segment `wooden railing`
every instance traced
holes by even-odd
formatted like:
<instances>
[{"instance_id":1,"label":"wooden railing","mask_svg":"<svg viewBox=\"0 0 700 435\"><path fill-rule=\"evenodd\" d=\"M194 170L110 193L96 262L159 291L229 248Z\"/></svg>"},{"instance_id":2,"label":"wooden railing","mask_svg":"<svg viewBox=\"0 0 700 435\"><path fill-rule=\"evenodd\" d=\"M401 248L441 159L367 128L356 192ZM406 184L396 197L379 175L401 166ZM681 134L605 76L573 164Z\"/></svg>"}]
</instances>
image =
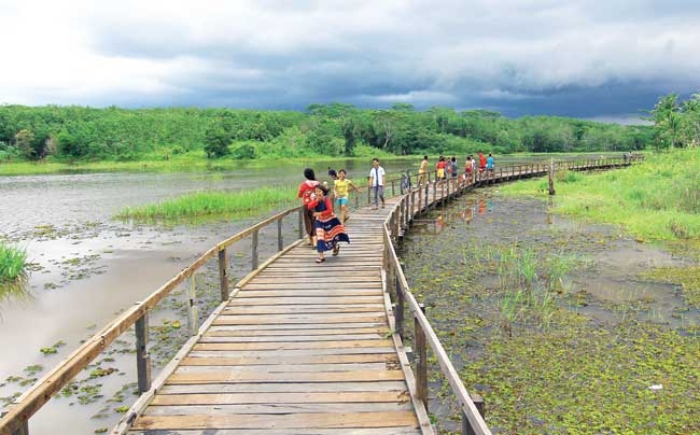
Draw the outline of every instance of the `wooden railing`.
<instances>
[{"instance_id":1,"label":"wooden railing","mask_svg":"<svg viewBox=\"0 0 700 435\"><path fill-rule=\"evenodd\" d=\"M385 222L383 229L384 249L384 287L393 295L393 315L390 319L395 339L403 341L406 309L413 318L414 333L413 337L415 393L427 412L428 408L428 374L427 351L428 345L436 357L441 369L442 374L447 380L460 406L462 418L462 433L470 435L490 435L491 433L483 418L483 402L479 396L472 398L468 393L426 316L424 306L417 301L410 289L394 247L394 243L415 215L431 207L427 190L433 188L433 195L442 188L441 197L449 198L451 184L453 188L452 193L456 193L473 185L446 182L428 184L413 190L402 198ZM433 199L439 198L432 195Z\"/></svg>"},{"instance_id":2,"label":"wooden railing","mask_svg":"<svg viewBox=\"0 0 700 435\"><path fill-rule=\"evenodd\" d=\"M138 386L139 393L143 393L151 389L151 362L147 347L148 337L148 314L165 298L190 277L209 260L218 257L220 290L222 305L227 302L231 294L229 286L227 247L251 237L251 268L255 271L237 283L236 288L251 278L259 267L258 248L260 230L272 224L277 224L277 247L279 252L284 249L284 244L282 227L284 218L298 212L299 226L299 239L303 238L303 229L301 207L297 207L279 213L219 243L201 256L194 262L149 296L126 311L89 339L39 381L29 390L19 397L0 420L0 435L28 435L28 422L33 415L112 343L134 324L136 335L136 351ZM194 297L190 292L188 303L188 319L192 319L190 325L190 335L195 335L199 329L196 325L197 314ZM291 245L298 243L296 239Z\"/></svg>"}]
</instances>

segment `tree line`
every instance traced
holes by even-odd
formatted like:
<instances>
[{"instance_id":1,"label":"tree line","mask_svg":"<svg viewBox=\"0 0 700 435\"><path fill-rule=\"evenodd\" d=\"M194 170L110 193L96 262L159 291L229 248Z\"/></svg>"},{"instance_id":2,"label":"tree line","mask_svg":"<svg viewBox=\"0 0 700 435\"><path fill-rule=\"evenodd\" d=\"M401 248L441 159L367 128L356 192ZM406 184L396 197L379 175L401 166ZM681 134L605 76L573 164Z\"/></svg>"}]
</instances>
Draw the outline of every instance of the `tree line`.
<instances>
[{"instance_id":1,"label":"tree line","mask_svg":"<svg viewBox=\"0 0 700 435\"><path fill-rule=\"evenodd\" d=\"M584 152L641 150L661 136L657 128L600 123L581 119L546 116L530 116L511 120L493 111L479 110L458 111L445 107L434 107L422 112L407 104L398 104L383 110L361 109L349 104L333 103L327 105L313 104L304 111L270 111L186 108L125 109L115 107L99 108L72 106L53 106L31 107L15 105L0 105L0 161L23 159L34 160L49 158L56 160L136 160L155 155L165 158L179 154L202 151L209 158L226 157L248 159L263 156L291 157L312 155L335 156L353 156L359 144L397 155L410 154L470 153L484 151L502 154L521 152ZM674 133L672 141L680 140Z\"/></svg>"}]
</instances>

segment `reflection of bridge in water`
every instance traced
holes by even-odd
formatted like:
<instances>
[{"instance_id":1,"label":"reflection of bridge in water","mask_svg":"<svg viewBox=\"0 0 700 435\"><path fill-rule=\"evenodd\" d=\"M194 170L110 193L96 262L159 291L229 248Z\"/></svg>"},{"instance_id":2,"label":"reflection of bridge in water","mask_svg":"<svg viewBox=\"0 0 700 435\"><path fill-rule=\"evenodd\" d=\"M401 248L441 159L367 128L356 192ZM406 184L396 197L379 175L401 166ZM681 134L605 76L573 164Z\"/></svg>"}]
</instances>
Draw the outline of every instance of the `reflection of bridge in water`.
<instances>
[{"instance_id":1,"label":"reflection of bridge in water","mask_svg":"<svg viewBox=\"0 0 700 435\"><path fill-rule=\"evenodd\" d=\"M0 435L28 435L30 417L134 324L139 388L141 395L111 433L163 435L168 433L240 435L319 434L405 435L434 433L428 413L428 351L429 347L460 408L463 434L490 434L483 417L483 399L469 395L407 283L393 246L422 214L477 186L549 174L554 168L535 164L501 168L468 181L436 181L416 187L392 179L386 208L375 211L357 204L347 228L353 243L323 264L314 264L315 253L304 244L299 208L285 211L219 243L143 301L125 312L86 342L18 399L0 421ZM188 289L190 339L156 378L152 379L148 340L149 312L210 261L218 262L221 303L201 327L197 325L195 284ZM229 246L244 240L251 242L251 274L236 282L229 280ZM446 219L471 222L490 209L488 197L479 196ZM629 165L629 159L559 162L570 170L605 169ZM276 237L278 252L262 263L258 262L259 236L266 228L268 237ZM298 226L299 239L285 247L283 241L284 223ZM411 352L404 342L404 327L414 326ZM438 233L446 222L444 215L431 223Z\"/></svg>"}]
</instances>

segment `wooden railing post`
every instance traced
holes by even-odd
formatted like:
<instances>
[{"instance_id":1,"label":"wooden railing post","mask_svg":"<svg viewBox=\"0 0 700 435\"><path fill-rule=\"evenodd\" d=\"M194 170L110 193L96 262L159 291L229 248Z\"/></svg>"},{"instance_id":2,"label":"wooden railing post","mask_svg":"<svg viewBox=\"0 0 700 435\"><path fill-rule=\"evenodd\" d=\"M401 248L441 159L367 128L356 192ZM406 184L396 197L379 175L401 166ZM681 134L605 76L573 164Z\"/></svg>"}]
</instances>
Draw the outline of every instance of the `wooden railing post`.
<instances>
[{"instance_id":1,"label":"wooden railing post","mask_svg":"<svg viewBox=\"0 0 700 435\"><path fill-rule=\"evenodd\" d=\"M150 356L147 350L148 336L148 319L149 315L147 311L135 322L136 344L137 374L138 380L138 390L140 394L142 394L151 388L151 363Z\"/></svg>"},{"instance_id":2,"label":"wooden railing post","mask_svg":"<svg viewBox=\"0 0 700 435\"><path fill-rule=\"evenodd\" d=\"M218 252L219 268L220 285L221 297L221 302L229 300L230 295L228 283L228 259L227 255L226 248L223 249Z\"/></svg>"},{"instance_id":3,"label":"wooden railing post","mask_svg":"<svg viewBox=\"0 0 700 435\"><path fill-rule=\"evenodd\" d=\"M427 413L428 411L428 386L427 363L427 349L425 333L421 326L417 316L414 313L414 327L416 362L416 395L424 404ZM421 311L425 312L425 307L423 304L419 304Z\"/></svg>"},{"instance_id":4,"label":"wooden railing post","mask_svg":"<svg viewBox=\"0 0 700 435\"><path fill-rule=\"evenodd\" d=\"M259 231L257 230L252 233L252 237L251 256L252 270L256 270L258 268L259 260L258 250L259 238Z\"/></svg>"},{"instance_id":5,"label":"wooden railing post","mask_svg":"<svg viewBox=\"0 0 700 435\"><path fill-rule=\"evenodd\" d=\"M403 340L404 316L404 296L398 276L398 271L397 271L394 278L395 284L396 303L395 320L395 325L396 331Z\"/></svg>"},{"instance_id":6,"label":"wooden railing post","mask_svg":"<svg viewBox=\"0 0 700 435\"><path fill-rule=\"evenodd\" d=\"M462 409L461 415L462 431L462 435L476 435L476 433L469 422L467 416ZM483 398L477 394L470 394L470 397L482 418L486 417L485 416L485 410Z\"/></svg>"},{"instance_id":7,"label":"wooden railing post","mask_svg":"<svg viewBox=\"0 0 700 435\"><path fill-rule=\"evenodd\" d=\"M392 179L391 182L391 195L392 197L395 196L395 180Z\"/></svg>"},{"instance_id":8,"label":"wooden railing post","mask_svg":"<svg viewBox=\"0 0 700 435\"><path fill-rule=\"evenodd\" d=\"M283 229L282 223L282 219L281 219L277 221L278 243L278 252L283 250L284 248L283 235L282 229Z\"/></svg>"},{"instance_id":9,"label":"wooden railing post","mask_svg":"<svg viewBox=\"0 0 700 435\"><path fill-rule=\"evenodd\" d=\"M24 420L22 421L15 421L11 423L10 424L10 430L9 434L14 435L28 435L29 433L28 424L28 420Z\"/></svg>"},{"instance_id":10,"label":"wooden railing post","mask_svg":"<svg viewBox=\"0 0 700 435\"><path fill-rule=\"evenodd\" d=\"M305 238L305 232L304 219L303 215L304 211L303 207L299 209L298 218L299 231L298 232L298 238L301 239Z\"/></svg>"},{"instance_id":11,"label":"wooden railing post","mask_svg":"<svg viewBox=\"0 0 700 435\"><path fill-rule=\"evenodd\" d=\"M191 276L191 284L188 289L187 313L188 329L190 336L193 336L197 334L199 328L198 321L198 308L196 302L196 273Z\"/></svg>"}]
</instances>

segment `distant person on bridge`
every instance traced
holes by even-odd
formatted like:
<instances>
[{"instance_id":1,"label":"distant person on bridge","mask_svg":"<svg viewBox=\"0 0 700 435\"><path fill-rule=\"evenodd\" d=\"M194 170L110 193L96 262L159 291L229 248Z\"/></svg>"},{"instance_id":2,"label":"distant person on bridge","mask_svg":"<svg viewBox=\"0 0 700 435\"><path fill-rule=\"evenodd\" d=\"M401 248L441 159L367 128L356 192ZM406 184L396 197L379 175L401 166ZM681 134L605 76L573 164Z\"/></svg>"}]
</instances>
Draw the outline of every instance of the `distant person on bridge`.
<instances>
[{"instance_id":1,"label":"distant person on bridge","mask_svg":"<svg viewBox=\"0 0 700 435\"><path fill-rule=\"evenodd\" d=\"M347 206L349 202L349 190L351 189L356 192L360 192L360 189L350 180L346 178L347 173L346 173L345 169L340 169L338 173L338 178L334 182L334 194L338 208L339 206L340 214L340 222L344 224L348 218L347 215Z\"/></svg>"},{"instance_id":2,"label":"distant person on bridge","mask_svg":"<svg viewBox=\"0 0 700 435\"><path fill-rule=\"evenodd\" d=\"M465 163L465 179L467 183L469 183L473 182L473 178L474 162L472 158L472 155L469 155Z\"/></svg>"},{"instance_id":3,"label":"distant person on bridge","mask_svg":"<svg viewBox=\"0 0 700 435\"><path fill-rule=\"evenodd\" d=\"M332 250L334 256L338 256L340 249L339 241L350 243L350 239L346 233L343 225L333 211L331 198L328 195L329 189L322 185L315 186L315 194L313 199L307 204L307 208L312 211L313 216L315 219L314 225L317 243L318 258L316 259L316 263L321 263L325 262L324 252Z\"/></svg>"},{"instance_id":4,"label":"distant person on bridge","mask_svg":"<svg viewBox=\"0 0 700 435\"><path fill-rule=\"evenodd\" d=\"M426 154L420 164L418 174L419 172L418 181L418 185L421 186L425 184L427 180L427 175L426 177L427 172L428 162L428 157Z\"/></svg>"},{"instance_id":5,"label":"distant person on bridge","mask_svg":"<svg viewBox=\"0 0 700 435\"><path fill-rule=\"evenodd\" d=\"M486 160L486 167L487 171L493 172L495 161L491 153L489 153L488 157Z\"/></svg>"},{"instance_id":6,"label":"distant person on bridge","mask_svg":"<svg viewBox=\"0 0 700 435\"><path fill-rule=\"evenodd\" d=\"M487 160L483 153L481 152L478 153L479 161L479 172L483 172L485 169L487 164Z\"/></svg>"},{"instance_id":7,"label":"distant person on bridge","mask_svg":"<svg viewBox=\"0 0 700 435\"><path fill-rule=\"evenodd\" d=\"M445 157L441 155L439 158L438 162L436 165L436 181L445 179L446 164Z\"/></svg>"},{"instance_id":8,"label":"distant person on bridge","mask_svg":"<svg viewBox=\"0 0 700 435\"><path fill-rule=\"evenodd\" d=\"M308 242L312 247L316 246L313 215L311 210L307 208L308 203L311 201L315 188L319 183L316 179L314 171L310 168L306 168L304 171L304 177L307 179L301 183L298 190L298 198L302 198L304 222L305 227L308 238Z\"/></svg>"},{"instance_id":9,"label":"distant person on bridge","mask_svg":"<svg viewBox=\"0 0 700 435\"><path fill-rule=\"evenodd\" d=\"M368 185L370 189L373 189L374 193L374 205L373 210L377 210L380 198L382 208L386 207L385 206L384 191L385 171L383 167L381 167L378 158L374 158L372 162L373 166L368 177Z\"/></svg>"}]
</instances>

